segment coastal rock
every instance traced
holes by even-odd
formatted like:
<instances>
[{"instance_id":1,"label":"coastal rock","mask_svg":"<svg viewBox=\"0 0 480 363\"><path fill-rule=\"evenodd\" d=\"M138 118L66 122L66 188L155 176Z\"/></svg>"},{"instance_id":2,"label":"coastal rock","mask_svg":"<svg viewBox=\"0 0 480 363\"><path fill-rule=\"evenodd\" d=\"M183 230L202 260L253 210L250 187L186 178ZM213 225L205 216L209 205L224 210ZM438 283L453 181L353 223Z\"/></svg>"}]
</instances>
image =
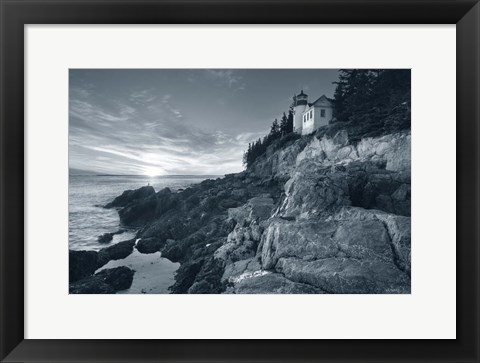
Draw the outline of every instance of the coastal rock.
<instances>
[{"instance_id":1,"label":"coastal rock","mask_svg":"<svg viewBox=\"0 0 480 363\"><path fill-rule=\"evenodd\" d=\"M242 274L248 273L246 274L252 274L256 271L258 271L262 269L260 258L254 257L253 258L245 259L237 261L226 266L225 267L221 280L224 282L234 283L232 282L237 281Z\"/></svg>"},{"instance_id":2,"label":"coastal rock","mask_svg":"<svg viewBox=\"0 0 480 363\"><path fill-rule=\"evenodd\" d=\"M124 266L120 266L112 269L105 269L94 275L69 284L69 292L72 294L113 294L119 291L130 288L133 280L134 271L129 268Z\"/></svg>"},{"instance_id":3,"label":"coastal rock","mask_svg":"<svg viewBox=\"0 0 480 363\"><path fill-rule=\"evenodd\" d=\"M133 251L135 245L136 239L131 240L123 241L103 249L98 252L98 267L96 268L103 266L111 260L116 260L123 259L130 255Z\"/></svg>"},{"instance_id":4,"label":"coastal rock","mask_svg":"<svg viewBox=\"0 0 480 363\"><path fill-rule=\"evenodd\" d=\"M280 258L276 269L280 272L287 278L292 281L303 283L317 287L329 293L342 294L389 294L410 293L410 278L396 267L393 263L386 262L380 259L372 259L360 260L351 258L337 257L308 261L296 258Z\"/></svg>"},{"instance_id":5,"label":"coastal rock","mask_svg":"<svg viewBox=\"0 0 480 363\"><path fill-rule=\"evenodd\" d=\"M262 265L264 269L273 269L281 257L294 256L301 259L310 260L330 257L335 256L339 253L339 246L331 236L337 231L338 224L335 222L301 221L287 221L280 219L276 219L271 222L264 234L260 248Z\"/></svg>"},{"instance_id":6,"label":"coastal rock","mask_svg":"<svg viewBox=\"0 0 480 363\"><path fill-rule=\"evenodd\" d=\"M165 244L164 248L162 250L162 256L168 259L173 262L178 262L182 259L184 255L184 250L183 252L182 245L178 242L172 239L168 239Z\"/></svg>"},{"instance_id":7,"label":"coastal rock","mask_svg":"<svg viewBox=\"0 0 480 363\"><path fill-rule=\"evenodd\" d=\"M230 242L223 245L215 251L214 256L217 259L225 262L226 265L241 260L247 259L255 256L258 244L256 242L248 240L238 244Z\"/></svg>"},{"instance_id":8,"label":"coastal rock","mask_svg":"<svg viewBox=\"0 0 480 363\"><path fill-rule=\"evenodd\" d=\"M203 264L199 272L198 272L192 285L188 290L188 294L201 294L222 293L224 290L224 285L221 281L221 277L223 272L224 266L222 262L212 257L205 259Z\"/></svg>"},{"instance_id":9,"label":"coastal rock","mask_svg":"<svg viewBox=\"0 0 480 363\"><path fill-rule=\"evenodd\" d=\"M114 234L112 233L106 233L98 237L98 242L101 243L108 243L112 241Z\"/></svg>"},{"instance_id":10,"label":"coastal rock","mask_svg":"<svg viewBox=\"0 0 480 363\"><path fill-rule=\"evenodd\" d=\"M154 214L157 218L173 208L179 203L179 198L177 193L172 193L169 188L165 188L161 190L156 194L156 205L155 209ZM149 208L149 204L145 207Z\"/></svg>"},{"instance_id":11,"label":"coastal rock","mask_svg":"<svg viewBox=\"0 0 480 363\"><path fill-rule=\"evenodd\" d=\"M162 247L166 244L166 241L163 241L154 237L149 237L151 238L143 238L138 241L135 246L136 249L141 253L145 254L149 254L154 253L160 251Z\"/></svg>"},{"instance_id":12,"label":"coastal rock","mask_svg":"<svg viewBox=\"0 0 480 363\"><path fill-rule=\"evenodd\" d=\"M112 241L114 235L122 234L125 231L123 230L118 230L120 231L110 233L106 233L98 237L98 242L101 243L108 243Z\"/></svg>"},{"instance_id":13,"label":"coastal rock","mask_svg":"<svg viewBox=\"0 0 480 363\"><path fill-rule=\"evenodd\" d=\"M276 273L261 274L260 274L244 278L235 283L234 287L227 290L228 293L241 294L318 294L325 293L320 289L315 287L300 283L293 282L284 277L280 274Z\"/></svg>"},{"instance_id":14,"label":"coastal rock","mask_svg":"<svg viewBox=\"0 0 480 363\"><path fill-rule=\"evenodd\" d=\"M219 203L218 202L218 206L224 209L234 208L239 206L241 203L241 202L231 199L227 198L225 199L221 199Z\"/></svg>"},{"instance_id":15,"label":"coastal rock","mask_svg":"<svg viewBox=\"0 0 480 363\"><path fill-rule=\"evenodd\" d=\"M69 293L72 294L115 294L115 289L108 284L104 282L102 278L95 276L90 276L69 284Z\"/></svg>"},{"instance_id":16,"label":"coastal rock","mask_svg":"<svg viewBox=\"0 0 480 363\"><path fill-rule=\"evenodd\" d=\"M349 187L347 181L347 174L342 167L329 166L325 167L311 159L306 159L301 162L292 178L285 185L285 190L286 198L280 207L278 215L285 217L308 218L322 214L330 213L340 206L346 205L350 205L349 192Z\"/></svg>"},{"instance_id":17,"label":"coastal rock","mask_svg":"<svg viewBox=\"0 0 480 363\"><path fill-rule=\"evenodd\" d=\"M106 264L111 260L116 260L125 258L133 252L133 247L135 244L135 239L124 241L102 249L98 252L94 251L81 251L69 250L69 282L71 283L92 275L95 271Z\"/></svg>"},{"instance_id":18,"label":"coastal rock","mask_svg":"<svg viewBox=\"0 0 480 363\"><path fill-rule=\"evenodd\" d=\"M388 234L389 242L392 247L394 262L400 270L405 271L409 276L411 267L411 218L409 217L396 215L377 210L366 210L362 208L352 207L341 209L341 210L331 218L340 221L356 220L358 223L367 224L372 220L382 222Z\"/></svg>"},{"instance_id":19,"label":"coastal rock","mask_svg":"<svg viewBox=\"0 0 480 363\"><path fill-rule=\"evenodd\" d=\"M124 191L121 195L117 197L111 202L106 205L105 204L105 208L113 208L124 207L130 203L134 201L144 199L150 196L155 194L155 189L151 186L145 186L135 190L128 190Z\"/></svg>"},{"instance_id":20,"label":"coastal rock","mask_svg":"<svg viewBox=\"0 0 480 363\"><path fill-rule=\"evenodd\" d=\"M125 266L121 266L115 268L103 270L96 274L94 276L102 279L105 283L109 285L116 291L126 290L132 286L133 278L135 271Z\"/></svg>"},{"instance_id":21,"label":"coastal rock","mask_svg":"<svg viewBox=\"0 0 480 363\"><path fill-rule=\"evenodd\" d=\"M256 161L247 171L247 175L253 179L260 180L260 181L267 180L272 178L277 181L284 182L290 177L295 168L296 158L310 140L310 137L300 137L292 133L270 145L265 156L259 157Z\"/></svg>"},{"instance_id":22,"label":"coastal rock","mask_svg":"<svg viewBox=\"0 0 480 363\"><path fill-rule=\"evenodd\" d=\"M404 173L386 170L384 162L380 161L373 162L370 161L366 162L354 162L346 166L347 176L346 178L349 190L349 197L353 206L358 206L369 209L377 209L392 213L409 216L411 207L410 185L409 176L407 179Z\"/></svg>"},{"instance_id":23,"label":"coastal rock","mask_svg":"<svg viewBox=\"0 0 480 363\"><path fill-rule=\"evenodd\" d=\"M69 250L69 281L74 282L83 278L91 275L97 270L99 262L98 261L98 253L94 251L81 251Z\"/></svg>"},{"instance_id":24,"label":"coastal rock","mask_svg":"<svg viewBox=\"0 0 480 363\"><path fill-rule=\"evenodd\" d=\"M410 248L409 217L398 216L375 210L367 210L360 208L344 207L335 215L324 220L293 220L273 219L263 235L259 250L263 268L280 272L289 280L310 285L332 293L408 293L410 284Z\"/></svg>"},{"instance_id":25,"label":"coastal rock","mask_svg":"<svg viewBox=\"0 0 480 363\"><path fill-rule=\"evenodd\" d=\"M121 223L126 226L140 226L144 224L151 219L154 215L157 208L157 199L155 194L151 194L151 195L147 197L130 203L118 211Z\"/></svg>"},{"instance_id":26,"label":"coastal rock","mask_svg":"<svg viewBox=\"0 0 480 363\"><path fill-rule=\"evenodd\" d=\"M271 214L272 209L274 205L273 199L267 194L249 199L247 203L240 207L236 208L232 208L228 210L228 216L236 222L241 226L243 226L254 221L258 222L269 218Z\"/></svg>"},{"instance_id":27,"label":"coastal rock","mask_svg":"<svg viewBox=\"0 0 480 363\"><path fill-rule=\"evenodd\" d=\"M163 257L182 264L175 274L175 284L169 288L172 293L400 293L410 293L410 133L403 132L372 138L349 140L349 135L343 130L333 127L330 131L320 130L313 135L301 137L291 134L277 140L244 172L206 181L173 193L167 188L155 193L146 190L135 195L126 192L111 202L118 208L122 223L139 226L137 249L143 253L161 252ZM121 258L131 253L134 243L129 242L113 250L102 249L97 255L97 264L103 264L111 258Z\"/></svg>"}]
</instances>

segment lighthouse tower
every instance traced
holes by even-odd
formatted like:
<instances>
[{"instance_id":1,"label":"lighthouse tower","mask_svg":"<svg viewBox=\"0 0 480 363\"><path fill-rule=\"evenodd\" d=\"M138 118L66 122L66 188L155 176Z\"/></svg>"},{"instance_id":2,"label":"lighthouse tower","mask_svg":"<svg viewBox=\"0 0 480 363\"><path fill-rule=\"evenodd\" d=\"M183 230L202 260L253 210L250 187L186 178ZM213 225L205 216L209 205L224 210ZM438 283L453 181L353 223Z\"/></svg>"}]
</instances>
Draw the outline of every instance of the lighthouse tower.
<instances>
[{"instance_id":1,"label":"lighthouse tower","mask_svg":"<svg viewBox=\"0 0 480 363\"><path fill-rule=\"evenodd\" d=\"M302 91L304 90L301 90L300 94L297 95L293 97L294 115L294 119L293 126L294 132L299 133L300 133L301 135L303 126L302 121L302 115L305 110L307 107L308 101L307 103L308 97L309 96Z\"/></svg>"}]
</instances>

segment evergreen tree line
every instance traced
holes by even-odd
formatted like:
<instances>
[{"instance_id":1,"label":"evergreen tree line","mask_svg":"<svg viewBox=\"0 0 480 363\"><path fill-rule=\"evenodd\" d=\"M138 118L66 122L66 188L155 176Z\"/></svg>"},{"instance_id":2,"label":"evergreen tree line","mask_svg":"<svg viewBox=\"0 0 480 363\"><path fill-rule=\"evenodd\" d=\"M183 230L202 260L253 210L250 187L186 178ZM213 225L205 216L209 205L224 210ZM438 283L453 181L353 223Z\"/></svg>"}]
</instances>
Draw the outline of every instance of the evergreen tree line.
<instances>
[{"instance_id":1,"label":"evergreen tree line","mask_svg":"<svg viewBox=\"0 0 480 363\"><path fill-rule=\"evenodd\" d=\"M334 114L335 122L343 124L342 127L347 129L351 141L355 142L364 137L374 137L410 128L411 120L411 83L410 70L406 69L341 69L339 73L339 78L334 95Z\"/></svg>"},{"instance_id":2,"label":"evergreen tree line","mask_svg":"<svg viewBox=\"0 0 480 363\"><path fill-rule=\"evenodd\" d=\"M293 111L291 107L288 113L288 115L284 112L281 118L280 123L276 118L273 122L269 134L262 139L260 138L253 142L248 144L248 147L243 156L243 162L247 167L251 165L260 155L264 154L268 146L272 144L276 140L280 138L285 135L289 134L293 132Z\"/></svg>"},{"instance_id":3,"label":"evergreen tree line","mask_svg":"<svg viewBox=\"0 0 480 363\"><path fill-rule=\"evenodd\" d=\"M329 126L320 131L334 133L337 129L347 129L351 142L356 142L364 137L375 137L406 129L411 129L411 72L407 69L340 69L339 74L339 81L334 83L336 87L334 95L334 118ZM243 156L243 162L248 168L261 155L265 153L268 146L278 139L293 132L293 104L286 116L285 112L280 121L274 119L269 134L263 138L249 144Z\"/></svg>"}]
</instances>

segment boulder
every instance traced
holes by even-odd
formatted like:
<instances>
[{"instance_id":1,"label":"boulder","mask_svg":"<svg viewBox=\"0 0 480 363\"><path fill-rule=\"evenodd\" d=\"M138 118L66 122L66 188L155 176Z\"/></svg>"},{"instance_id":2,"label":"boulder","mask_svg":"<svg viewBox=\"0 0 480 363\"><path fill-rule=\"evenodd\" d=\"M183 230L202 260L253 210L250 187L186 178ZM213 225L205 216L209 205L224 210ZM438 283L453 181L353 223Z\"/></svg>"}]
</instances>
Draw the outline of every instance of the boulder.
<instances>
[{"instance_id":1,"label":"boulder","mask_svg":"<svg viewBox=\"0 0 480 363\"><path fill-rule=\"evenodd\" d=\"M390 242L390 238L383 222L377 219L370 219L361 221L355 220L343 221L338 227L332 238L338 246L343 256L350 258L365 260L369 259L373 260L378 258L393 263L393 258L392 247Z\"/></svg>"},{"instance_id":2,"label":"boulder","mask_svg":"<svg viewBox=\"0 0 480 363\"><path fill-rule=\"evenodd\" d=\"M124 207L118 211L121 223L126 226L139 226L143 225L151 219L154 215L157 209L157 199L154 193L150 195L150 196L131 202Z\"/></svg>"},{"instance_id":3,"label":"boulder","mask_svg":"<svg viewBox=\"0 0 480 363\"><path fill-rule=\"evenodd\" d=\"M106 233L98 237L98 242L101 243L108 243L112 241L114 234L112 233Z\"/></svg>"},{"instance_id":4,"label":"boulder","mask_svg":"<svg viewBox=\"0 0 480 363\"><path fill-rule=\"evenodd\" d=\"M116 291L126 290L132 286L133 278L135 271L125 266L121 266L115 268L103 270L93 276L101 278L104 282L112 287Z\"/></svg>"},{"instance_id":5,"label":"boulder","mask_svg":"<svg viewBox=\"0 0 480 363\"><path fill-rule=\"evenodd\" d=\"M153 237L149 237L151 238L142 238L136 243L135 248L141 253L145 254L149 254L157 252L161 250L165 245L166 241Z\"/></svg>"},{"instance_id":6,"label":"boulder","mask_svg":"<svg viewBox=\"0 0 480 363\"><path fill-rule=\"evenodd\" d=\"M259 274L239 280L233 287L228 290L228 292L238 294L317 294L324 292L320 289L315 287L300 283L293 282L284 277L280 274L276 273L270 273L266 274Z\"/></svg>"},{"instance_id":7,"label":"boulder","mask_svg":"<svg viewBox=\"0 0 480 363\"><path fill-rule=\"evenodd\" d=\"M102 278L95 276L90 276L69 284L69 293L72 294L115 294L116 292L114 288L105 282L104 282Z\"/></svg>"},{"instance_id":8,"label":"boulder","mask_svg":"<svg viewBox=\"0 0 480 363\"><path fill-rule=\"evenodd\" d=\"M337 257L308 261L292 257L279 259L277 267L277 271L281 272L289 280L314 286L333 294L395 294L410 293L410 280L409 276L402 272L392 263L378 259L370 259L362 260L351 258Z\"/></svg>"},{"instance_id":9,"label":"boulder","mask_svg":"<svg viewBox=\"0 0 480 363\"><path fill-rule=\"evenodd\" d=\"M69 250L69 281L74 282L83 278L91 275L98 269L99 265L98 257L98 253L94 251L81 251Z\"/></svg>"},{"instance_id":10,"label":"boulder","mask_svg":"<svg viewBox=\"0 0 480 363\"><path fill-rule=\"evenodd\" d=\"M252 273L261 270L261 263L258 257L254 257L248 259L240 260L230 264L226 265L221 279L224 282L232 282L238 279L242 274L247 273Z\"/></svg>"},{"instance_id":11,"label":"boulder","mask_svg":"<svg viewBox=\"0 0 480 363\"><path fill-rule=\"evenodd\" d=\"M123 241L103 249L98 252L98 267L105 265L108 261L112 260L116 260L123 259L130 255L133 251L135 245L136 239L131 240Z\"/></svg>"},{"instance_id":12,"label":"boulder","mask_svg":"<svg viewBox=\"0 0 480 363\"><path fill-rule=\"evenodd\" d=\"M98 242L101 243L108 243L112 241L114 235L122 234L125 231L123 230L118 230L117 232L107 233L104 234L98 237Z\"/></svg>"},{"instance_id":13,"label":"boulder","mask_svg":"<svg viewBox=\"0 0 480 363\"><path fill-rule=\"evenodd\" d=\"M124 207L128 204L134 201L146 198L150 196L155 194L155 189L151 186L145 186L135 190L128 190L124 191L121 195L117 197L111 202L106 205L105 204L105 208L113 208Z\"/></svg>"},{"instance_id":14,"label":"boulder","mask_svg":"<svg viewBox=\"0 0 480 363\"><path fill-rule=\"evenodd\" d=\"M338 245L332 236L337 230L338 224L333 221L326 222L308 221L288 221L281 219L275 219L269 225L264 234L259 250L261 257L262 265L264 269L273 269L280 257L294 256L301 259L310 260L335 256L339 253L339 249Z\"/></svg>"},{"instance_id":15,"label":"boulder","mask_svg":"<svg viewBox=\"0 0 480 363\"><path fill-rule=\"evenodd\" d=\"M72 294L113 294L119 291L130 288L133 280L134 271L129 268L124 266L121 266L116 268L103 270L92 276L86 277L69 285L69 292Z\"/></svg>"},{"instance_id":16,"label":"boulder","mask_svg":"<svg viewBox=\"0 0 480 363\"><path fill-rule=\"evenodd\" d=\"M135 239L132 240L120 242L106 248L102 249L98 252L94 251L79 251L69 250L69 282L71 283L92 275L97 269L103 266L111 260L116 260L125 258L133 252L133 247L135 244Z\"/></svg>"},{"instance_id":17,"label":"boulder","mask_svg":"<svg viewBox=\"0 0 480 363\"><path fill-rule=\"evenodd\" d=\"M168 239L163 249L162 250L162 257L166 258L173 262L179 262L183 259L184 253L185 252L183 246L178 242L174 240L170 239Z\"/></svg>"},{"instance_id":18,"label":"boulder","mask_svg":"<svg viewBox=\"0 0 480 363\"><path fill-rule=\"evenodd\" d=\"M258 222L269 218L271 214L274 203L273 199L267 194L249 199L246 204L240 207L236 208L232 208L228 210L228 216L235 221L241 226L245 226L245 225L254 221Z\"/></svg>"},{"instance_id":19,"label":"boulder","mask_svg":"<svg viewBox=\"0 0 480 363\"><path fill-rule=\"evenodd\" d=\"M200 270L196 276L194 282L190 288L188 289L188 293L191 294L222 293L224 290L224 286L222 283L221 278L223 271L224 266L222 262L211 257L205 260Z\"/></svg>"},{"instance_id":20,"label":"boulder","mask_svg":"<svg viewBox=\"0 0 480 363\"><path fill-rule=\"evenodd\" d=\"M228 198L224 199L222 199L218 204L219 207L225 209L233 208L237 207L242 203L238 201Z\"/></svg>"},{"instance_id":21,"label":"boulder","mask_svg":"<svg viewBox=\"0 0 480 363\"><path fill-rule=\"evenodd\" d=\"M329 214L340 206L346 205L350 205L349 194L349 187L347 181L347 174L338 167L324 166L312 160L306 159L298 166L294 175L285 185L285 191L286 197L279 209L278 215L284 217L309 218L325 214Z\"/></svg>"}]
</instances>

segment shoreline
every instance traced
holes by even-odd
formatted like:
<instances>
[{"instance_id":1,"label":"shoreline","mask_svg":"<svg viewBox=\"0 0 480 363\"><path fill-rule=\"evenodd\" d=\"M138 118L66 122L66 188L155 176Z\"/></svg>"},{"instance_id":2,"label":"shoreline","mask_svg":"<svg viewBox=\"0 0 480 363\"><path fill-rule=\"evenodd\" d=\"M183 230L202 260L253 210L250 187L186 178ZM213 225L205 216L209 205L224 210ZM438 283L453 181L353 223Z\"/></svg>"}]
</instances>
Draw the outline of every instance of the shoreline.
<instances>
[{"instance_id":1,"label":"shoreline","mask_svg":"<svg viewBox=\"0 0 480 363\"><path fill-rule=\"evenodd\" d=\"M133 252L152 254L160 252L162 257L179 264L170 292L178 294L191 293L288 293L292 294L355 293L410 293L410 131L405 131L373 138L366 138L354 144L349 142L345 131L340 130L332 137L317 134L292 140L279 140L253 166L242 172L215 179L207 179L177 192L167 188L156 191L150 186L125 191L104 207L117 209L121 224L138 228L136 243L125 241L100 251L94 263L108 263L109 259L125 258Z\"/></svg>"}]
</instances>

